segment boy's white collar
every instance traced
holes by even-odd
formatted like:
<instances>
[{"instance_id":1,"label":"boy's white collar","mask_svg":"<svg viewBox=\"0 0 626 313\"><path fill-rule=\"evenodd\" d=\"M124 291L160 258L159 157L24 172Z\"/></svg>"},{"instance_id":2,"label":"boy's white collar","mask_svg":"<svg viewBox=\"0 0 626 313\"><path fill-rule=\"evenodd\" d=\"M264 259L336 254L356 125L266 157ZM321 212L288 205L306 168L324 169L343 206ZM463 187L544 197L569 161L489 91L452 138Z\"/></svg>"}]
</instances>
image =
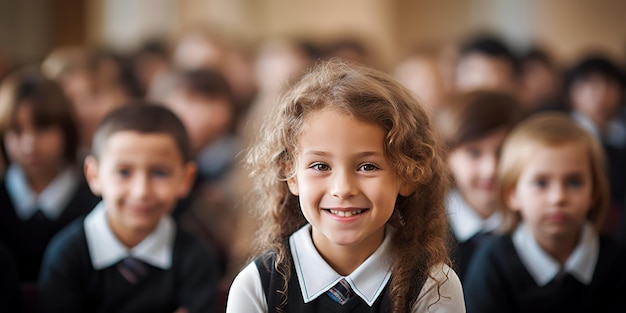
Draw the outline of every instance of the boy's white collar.
<instances>
[{"instance_id":1,"label":"boy's white collar","mask_svg":"<svg viewBox=\"0 0 626 313\"><path fill-rule=\"evenodd\" d=\"M154 231L136 246L131 249L129 249L120 242L111 229L107 221L105 205L102 201L88 214L84 221L85 232L90 258L94 269L99 270L114 265L125 257L132 256L156 267L166 270L171 268L172 262L176 226L173 220L170 216L166 215L162 217Z\"/></svg>"}]
</instances>

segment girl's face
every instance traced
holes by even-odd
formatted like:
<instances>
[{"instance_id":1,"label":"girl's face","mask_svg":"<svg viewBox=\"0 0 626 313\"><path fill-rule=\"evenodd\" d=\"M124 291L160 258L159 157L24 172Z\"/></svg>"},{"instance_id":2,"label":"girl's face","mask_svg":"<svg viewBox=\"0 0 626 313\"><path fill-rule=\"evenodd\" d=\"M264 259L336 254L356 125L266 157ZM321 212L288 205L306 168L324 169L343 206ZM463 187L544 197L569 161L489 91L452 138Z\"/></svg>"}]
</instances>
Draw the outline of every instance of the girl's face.
<instances>
[{"instance_id":1,"label":"girl's face","mask_svg":"<svg viewBox=\"0 0 626 313\"><path fill-rule=\"evenodd\" d=\"M4 143L10 160L20 166L29 175L43 175L60 170L64 160L65 146L64 134L60 126L56 125L41 127L34 124L32 110L32 106L28 104L22 104L18 106L15 118L16 120L15 127L7 131L4 139Z\"/></svg>"},{"instance_id":2,"label":"girl's face","mask_svg":"<svg viewBox=\"0 0 626 313\"><path fill-rule=\"evenodd\" d=\"M398 193L408 194L387 157L383 146L385 131L379 126L361 121L330 109L323 109L309 116L299 140L296 174L294 178L288 181L291 192L299 198L301 209L306 219L312 226L312 237L315 245L322 255L327 251L332 251L340 246L355 248L359 251L374 251L382 243L385 225L393 213Z\"/></svg>"},{"instance_id":3,"label":"girl's face","mask_svg":"<svg viewBox=\"0 0 626 313\"><path fill-rule=\"evenodd\" d=\"M540 146L528 159L513 190L507 196L508 206L514 211L518 211L538 241L554 239L561 237L572 239L570 236L577 236L591 206L592 192L592 175L590 167L590 161L587 151L583 145L578 143L568 143L556 146Z\"/></svg>"},{"instance_id":4,"label":"girl's face","mask_svg":"<svg viewBox=\"0 0 626 313\"><path fill-rule=\"evenodd\" d=\"M480 216L485 219L495 212L497 201L497 193L495 188L496 178L496 171L500 147L507 133L507 129L502 128L492 132L485 136L476 140L461 145L455 148L449 155L448 162L457 187L463 196L465 200Z\"/></svg>"}]
</instances>

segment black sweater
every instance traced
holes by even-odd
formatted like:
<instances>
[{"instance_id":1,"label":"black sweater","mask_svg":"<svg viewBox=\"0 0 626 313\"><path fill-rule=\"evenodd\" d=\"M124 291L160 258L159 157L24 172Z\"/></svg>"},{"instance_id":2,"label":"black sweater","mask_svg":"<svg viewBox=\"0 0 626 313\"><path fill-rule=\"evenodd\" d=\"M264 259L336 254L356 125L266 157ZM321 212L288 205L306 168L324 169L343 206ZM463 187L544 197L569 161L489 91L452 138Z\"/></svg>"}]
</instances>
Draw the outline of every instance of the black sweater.
<instances>
[{"instance_id":1,"label":"black sweater","mask_svg":"<svg viewBox=\"0 0 626 313\"><path fill-rule=\"evenodd\" d=\"M17 265L19 280L24 281L36 281L44 252L51 238L63 228L79 217L86 214L99 202L99 198L93 195L85 181L81 181L70 200L59 217L54 220L34 217L25 221L20 219L16 214L15 207L9 196L4 179L0 184L0 241L4 242L15 258Z\"/></svg>"},{"instance_id":2,"label":"black sweater","mask_svg":"<svg viewBox=\"0 0 626 313\"><path fill-rule=\"evenodd\" d=\"M95 270L92 266L85 235L83 219L79 219L58 234L51 242L45 256L41 271L39 296L41 312L118 312L158 312L171 313L181 307L185 307L189 313L198 312L215 312L218 275L215 258L204 245L197 239L177 228L173 250L172 266L168 271L147 265L150 273L134 286L124 279L114 265L100 270Z\"/></svg>"},{"instance_id":3,"label":"black sweater","mask_svg":"<svg viewBox=\"0 0 626 313\"><path fill-rule=\"evenodd\" d=\"M511 235L504 235L495 238L482 247L478 249L468 268L464 282L464 290L467 313L509 312L530 312L534 313L549 312L626 312L626 250L608 238L601 238L599 256L591 283L587 285L582 284L569 274L555 278L545 286L539 287L522 262L514 247Z\"/></svg>"}]
</instances>

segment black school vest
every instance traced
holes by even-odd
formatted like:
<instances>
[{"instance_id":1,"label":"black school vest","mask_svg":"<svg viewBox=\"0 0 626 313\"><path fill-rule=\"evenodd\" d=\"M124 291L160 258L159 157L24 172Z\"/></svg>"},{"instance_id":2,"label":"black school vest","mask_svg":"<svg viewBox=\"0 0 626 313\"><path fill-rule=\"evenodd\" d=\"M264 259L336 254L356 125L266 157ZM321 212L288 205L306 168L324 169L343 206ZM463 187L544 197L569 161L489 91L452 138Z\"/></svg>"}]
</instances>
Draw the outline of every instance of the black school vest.
<instances>
[{"instance_id":1,"label":"black school vest","mask_svg":"<svg viewBox=\"0 0 626 313\"><path fill-rule=\"evenodd\" d=\"M342 305L336 302L326 295L322 295L308 303L304 303L298 279L293 262L290 269L291 273L288 283L287 296L287 300L285 304L280 306L283 298L280 292L283 288L284 284L282 276L276 270L275 265L275 253L267 252L253 260L259 272L262 284L267 301L268 313L276 312L279 307L285 312L313 313L318 312L343 313L352 312L388 312L389 308L389 284L391 280L388 281L384 288L383 293L379 296L371 307L367 303L357 296L352 297L348 302ZM425 282L425 278L417 282L420 291Z\"/></svg>"}]
</instances>

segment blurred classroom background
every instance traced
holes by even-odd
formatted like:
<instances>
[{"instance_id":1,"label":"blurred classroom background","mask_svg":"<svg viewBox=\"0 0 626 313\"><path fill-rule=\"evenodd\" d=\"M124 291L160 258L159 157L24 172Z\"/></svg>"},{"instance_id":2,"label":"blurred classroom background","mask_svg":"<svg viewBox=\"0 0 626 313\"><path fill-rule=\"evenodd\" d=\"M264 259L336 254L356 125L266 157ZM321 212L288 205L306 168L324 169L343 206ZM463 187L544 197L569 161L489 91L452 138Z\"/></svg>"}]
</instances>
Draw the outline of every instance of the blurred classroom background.
<instances>
[{"instance_id":1,"label":"blurred classroom background","mask_svg":"<svg viewBox=\"0 0 626 313\"><path fill-rule=\"evenodd\" d=\"M221 258L224 272L221 292L224 298L231 280L250 255L255 223L242 201L249 182L237 162L261 120L260 115L273 103L284 85L299 76L316 60L337 57L353 60L394 74L430 108L444 102L445 94L454 91L456 64L462 45L472 37L483 34L498 38L519 58L533 49L541 52L540 63L545 59L557 82L550 86L549 95L525 93L539 82L538 90L549 85L539 78L526 83L521 75L515 92L525 104L560 94L561 74L590 54L601 55L623 70L626 58L626 1L614 0L534 0L524 1L502 0L393 0L316 0L45 0L0 0L0 79L13 70L28 65L38 65L48 77L59 83L75 107L81 132L81 157L88 153L91 134L100 118L114 108L138 98L164 103L180 116L191 134L202 180L195 190L190 210L175 213L181 224L207 241ZM615 208L608 227L611 233L615 230L625 203L623 188L617 191ZM401 67L413 56L425 62L413 67ZM623 88L618 100L623 113ZM8 167L0 160L0 175Z\"/></svg>"},{"instance_id":2,"label":"blurred classroom background","mask_svg":"<svg viewBox=\"0 0 626 313\"><path fill-rule=\"evenodd\" d=\"M170 43L187 30L207 27L217 33L239 48L250 50L270 36L287 36L303 38L319 42L328 42L340 39L352 39L361 42L380 66L389 66L416 46L454 44L477 31L495 31L519 50L538 43L550 50L561 63L571 61L589 49L603 49L617 58L623 59L626 52L626 20L622 17L626 9L626 3L618 0L606 0L594 1L576 0L564 2L552 0L510 1L484 0L458 1L383 1L377 0L309 1L261 0L256 1L226 0L30 0L19 1L2 0L0 4L0 46L5 56L19 62L40 60L52 49L69 45L84 45L109 48L119 52L131 52L148 40L158 39Z\"/></svg>"}]
</instances>

